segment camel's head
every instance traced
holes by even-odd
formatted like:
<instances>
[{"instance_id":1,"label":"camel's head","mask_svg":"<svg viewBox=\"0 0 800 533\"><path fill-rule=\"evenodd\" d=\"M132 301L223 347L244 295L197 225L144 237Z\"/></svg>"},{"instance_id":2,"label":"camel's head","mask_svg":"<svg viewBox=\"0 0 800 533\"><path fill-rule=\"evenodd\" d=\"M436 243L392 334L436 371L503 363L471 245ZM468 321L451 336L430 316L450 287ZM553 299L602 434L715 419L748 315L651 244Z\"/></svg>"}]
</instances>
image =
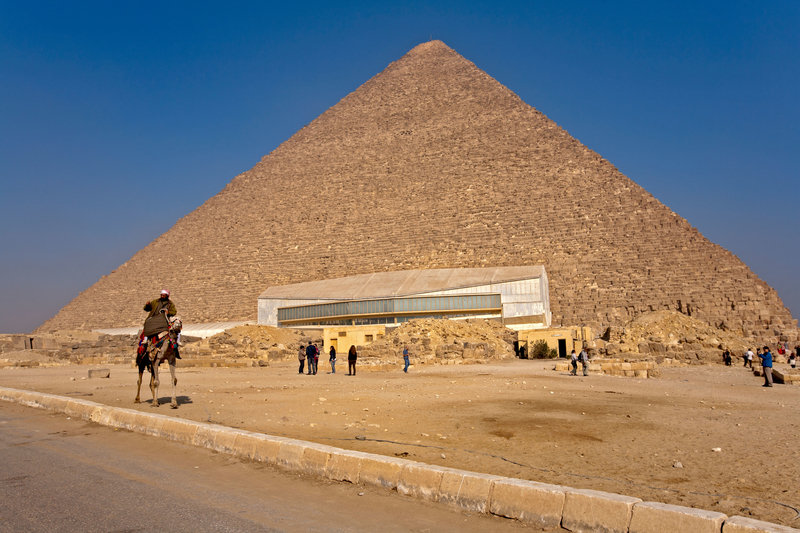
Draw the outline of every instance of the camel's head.
<instances>
[{"instance_id":1,"label":"camel's head","mask_svg":"<svg viewBox=\"0 0 800 533\"><path fill-rule=\"evenodd\" d=\"M170 320L170 329L171 331L176 333L180 333L182 329L182 322L180 318L176 316Z\"/></svg>"}]
</instances>

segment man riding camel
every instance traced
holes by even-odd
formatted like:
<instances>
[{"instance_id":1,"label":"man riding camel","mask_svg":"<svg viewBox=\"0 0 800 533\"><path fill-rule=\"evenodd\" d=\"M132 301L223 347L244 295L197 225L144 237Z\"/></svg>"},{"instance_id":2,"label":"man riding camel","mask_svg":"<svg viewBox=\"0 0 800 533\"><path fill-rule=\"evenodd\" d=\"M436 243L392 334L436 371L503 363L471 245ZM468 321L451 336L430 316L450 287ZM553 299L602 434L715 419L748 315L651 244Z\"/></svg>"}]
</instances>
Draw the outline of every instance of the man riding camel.
<instances>
[{"instance_id":1,"label":"man riding camel","mask_svg":"<svg viewBox=\"0 0 800 533\"><path fill-rule=\"evenodd\" d=\"M169 299L170 291L165 289L161 291L159 298L148 302L144 305L144 310L149 312L147 319L157 315L163 309L167 309L166 316L173 316L177 315L177 310L175 304Z\"/></svg>"},{"instance_id":2,"label":"man riding camel","mask_svg":"<svg viewBox=\"0 0 800 533\"><path fill-rule=\"evenodd\" d=\"M169 318L177 315L177 309L174 303L170 299L170 291L165 289L160 292L160 297L146 303L143 308L148 314L145 320L143 344L149 339L161 331L168 329L169 325ZM176 358L180 358L178 351L178 347L180 344L180 336L178 336L178 341L175 347ZM159 325L159 318L163 318L163 324ZM155 326L147 323L154 322Z\"/></svg>"}]
</instances>

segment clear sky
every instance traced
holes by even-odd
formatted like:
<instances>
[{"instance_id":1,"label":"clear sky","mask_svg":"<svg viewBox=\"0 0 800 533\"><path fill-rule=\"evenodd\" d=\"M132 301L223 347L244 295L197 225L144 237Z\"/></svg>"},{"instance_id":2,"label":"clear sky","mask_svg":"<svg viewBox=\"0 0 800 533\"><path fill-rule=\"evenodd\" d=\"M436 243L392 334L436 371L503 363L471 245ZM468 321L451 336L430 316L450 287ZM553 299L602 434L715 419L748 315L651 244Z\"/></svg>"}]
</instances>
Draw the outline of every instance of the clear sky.
<instances>
[{"instance_id":1,"label":"clear sky","mask_svg":"<svg viewBox=\"0 0 800 533\"><path fill-rule=\"evenodd\" d=\"M798 220L800 149L800 2L768 1L585 2L373 2L49 2L0 0L0 333L30 332L89 286L121 264L332 105L421 42L439 38L605 158L716 243L732 251L775 289L796 318L800 315Z\"/></svg>"}]
</instances>

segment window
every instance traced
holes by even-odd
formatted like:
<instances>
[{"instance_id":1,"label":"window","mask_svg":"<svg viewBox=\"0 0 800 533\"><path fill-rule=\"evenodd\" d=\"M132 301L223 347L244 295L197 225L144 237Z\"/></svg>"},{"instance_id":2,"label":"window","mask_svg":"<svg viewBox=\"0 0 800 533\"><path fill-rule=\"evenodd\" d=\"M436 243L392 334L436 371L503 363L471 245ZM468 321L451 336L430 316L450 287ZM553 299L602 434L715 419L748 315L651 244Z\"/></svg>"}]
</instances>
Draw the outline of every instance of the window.
<instances>
[{"instance_id":1,"label":"window","mask_svg":"<svg viewBox=\"0 0 800 533\"><path fill-rule=\"evenodd\" d=\"M373 340L373 335L365 335L365 342L372 342Z\"/></svg>"},{"instance_id":2,"label":"window","mask_svg":"<svg viewBox=\"0 0 800 533\"><path fill-rule=\"evenodd\" d=\"M338 337L346 337L347 333L345 332L340 331L339 333L338 331Z\"/></svg>"}]
</instances>

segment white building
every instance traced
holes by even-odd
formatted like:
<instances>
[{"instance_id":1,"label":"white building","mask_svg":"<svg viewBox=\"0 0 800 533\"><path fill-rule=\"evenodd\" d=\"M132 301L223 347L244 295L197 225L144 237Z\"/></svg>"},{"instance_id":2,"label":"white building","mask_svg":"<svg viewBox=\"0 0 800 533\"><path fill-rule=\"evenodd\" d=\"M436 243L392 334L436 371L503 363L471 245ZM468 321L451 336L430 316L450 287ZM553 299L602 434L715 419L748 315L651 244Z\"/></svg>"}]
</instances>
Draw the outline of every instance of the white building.
<instances>
[{"instance_id":1,"label":"white building","mask_svg":"<svg viewBox=\"0 0 800 533\"><path fill-rule=\"evenodd\" d=\"M515 329L528 329L549 326L551 321L548 279L543 266L412 270L366 274L334 279L270 287L258 297L258 324L290 327L338 325L396 324L415 318L427 317L460 319L474 317L494 318Z\"/></svg>"}]
</instances>

